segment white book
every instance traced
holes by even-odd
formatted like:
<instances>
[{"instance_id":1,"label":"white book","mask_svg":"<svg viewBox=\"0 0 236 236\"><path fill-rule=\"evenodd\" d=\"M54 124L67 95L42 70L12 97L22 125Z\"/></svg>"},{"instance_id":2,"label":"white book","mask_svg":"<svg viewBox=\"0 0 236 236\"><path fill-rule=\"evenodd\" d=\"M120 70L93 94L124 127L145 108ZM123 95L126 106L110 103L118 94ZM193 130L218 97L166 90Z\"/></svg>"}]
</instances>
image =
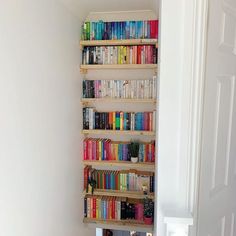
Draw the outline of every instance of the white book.
<instances>
[{"instance_id":1,"label":"white book","mask_svg":"<svg viewBox=\"0 0 236 236\"><path fill-rule=\"evenodd\" d=\"M90 130L94 129L94 108L89 108L89 128Z\"/></svg>"}]
</instances>

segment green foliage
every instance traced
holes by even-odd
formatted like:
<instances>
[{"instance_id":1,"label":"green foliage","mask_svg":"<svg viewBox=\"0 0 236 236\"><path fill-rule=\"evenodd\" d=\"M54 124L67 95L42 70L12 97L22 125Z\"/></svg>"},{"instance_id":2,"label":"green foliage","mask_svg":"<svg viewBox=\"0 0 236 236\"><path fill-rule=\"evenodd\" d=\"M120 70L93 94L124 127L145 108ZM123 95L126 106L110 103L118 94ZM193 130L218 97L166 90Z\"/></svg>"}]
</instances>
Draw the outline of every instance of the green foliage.
<instances>
[{"instance_id":1,"label":"green foliage","mask_svg":"<svg viewBox=\"0 0 236 236\"><path fill-rule=\"evenodd\" d=\"M139 151L139 143L137 142L130 142L132 143L128 144L128 148L130 156L133 157L138 157Z\"/></svg>"},{"instance_id":2,"label":"green foliage","mask_svg":"<svg viewBox=\"0 0 236 236\"><path fill-rule=\"evenodd\" d=\"M154 201L153 203L152 199L150 199L147 197L143 200L144 208L144 217L153 217L154 215Z\"/></svg>"}]
</instances>

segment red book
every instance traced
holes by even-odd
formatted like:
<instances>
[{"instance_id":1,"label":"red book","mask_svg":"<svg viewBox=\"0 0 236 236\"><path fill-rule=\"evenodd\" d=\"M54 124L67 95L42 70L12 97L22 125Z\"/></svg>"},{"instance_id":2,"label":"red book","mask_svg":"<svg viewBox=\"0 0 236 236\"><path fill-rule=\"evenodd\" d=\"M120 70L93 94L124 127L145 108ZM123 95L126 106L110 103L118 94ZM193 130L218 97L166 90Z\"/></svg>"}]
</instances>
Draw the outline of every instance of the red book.
<instances>
[{"instance_id":1,"label":"red book","mask_svg":"<svg viewBox=\"0 0 236 236\"><path fill-rule=\"evenodd\" d=\"M149 112L149 129L147 130L152 131L153 129L153 112Z\"/></svg>"},{"instance_id":2,"label":"red book","mask_svg":"<svg viewBox=\"0 0 236 236\"><path fill-rule=\"evenodd\" d=\"M96 140L94 139L92 139L92 159L95 160L96 160Z\"/></svg>"},{"instance_id":3,"label":"red book","mask_svg":"<svg viewBox=\"0 0 236 236\"><path fill-rule=\"evenodd\" d=\"M88 167L87 165L84 169L84 189L88 188L87 187L88 179Z\"/></svg>"},{"instance_id":4,"label":"red book","mask_svg":"<svg viewBox=\"0 0 236 236\"><path fill-rule=\"evenodd\" d=\"M93 218L96 218L96 198L95 197L91 199L93 199L93 216L92 214Z\"/></svg>"},{"instance_id":5,"label":"red book","mask_svg":"<svg viewBox=\"0 0 236 236\"><path fill-rule=\"evenodd\" d=\"M90 137L87 142L88 142L88 146L87 144L88 150L88 160L92 160L92 140Z\"/></svg>"},{"instance_id":6,"label":"red book","mask_svg":"<svg viewBox=\"0 0 236 236\"><path fill-rule=\"evenodd\" d=\"M112 219L112 198L110 198L109 201L109 219Z\"/></svg>"},{"instance_id":7,"label":"red book","mask_svg":"<svg viewBox=\"0 0 236 236\"><path fill-rule=\"evenodd\" d=\"M112 160L111 147L111 141L109 138L108 145L108 160Z\"/></svg>"},{"instance_id":8,"label":"red book","mask_svg":"<svg viewBox=\"0 0 236 236\"><path fill-rule=\"evenodd\" d=\"M159 22L157 19L155 22L155 38L158 39L159 33Z\"/></svg>"},{"instance_id":9,"label":"red book","mask_svg":"<svg viewBox=\"0 0 236 236\"><path fill-rule=\"evenodd\" d=\"M141 64L141 47L143 46L137 46L137 64Z\"/></svg>"},{"instance_id":10,"label":"red book","mask_svg":"<svg viewBox=\"0 0 236 236\"><path fill-rule=\"evenodd\" d=\"M96 160L99 160L99 143L97 138L96 141Z\"/></svg>"},{"instance_id":11,"label":"red book","mask_svg":"<svg viewBox=\"0 0 236 236\"><path fill-rule=\"evenodd\" d=\"M115 219L115 197L113 197L112 200L112 219Z\"/></svg>"},{"instance_id":12,"label":"red book","mask_svg":"<svg viewBox=\"0 0 236 236\"><path fill-rule=\"evenodd\" d=\"M155 142L152 142L151 146L152 144L152 162L155 162Z\"/></svg>"},{"instance_id":13,"label":"red book","mask_svg":"<svg viewBox=\"0 0 236 236\"><path fill-rule=\"evenodd\" d=\"M88 160L88 151L87 142L87 138L83 140L83 158L84 160Z\"/></svg>"}]
</instances>

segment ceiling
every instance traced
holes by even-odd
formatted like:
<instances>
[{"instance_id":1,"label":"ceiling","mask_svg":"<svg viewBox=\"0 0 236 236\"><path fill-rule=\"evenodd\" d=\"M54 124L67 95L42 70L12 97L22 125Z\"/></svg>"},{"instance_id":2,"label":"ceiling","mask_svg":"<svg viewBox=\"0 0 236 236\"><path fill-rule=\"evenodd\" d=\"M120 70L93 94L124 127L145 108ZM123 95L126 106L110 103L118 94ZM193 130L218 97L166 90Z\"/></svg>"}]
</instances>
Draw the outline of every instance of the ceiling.
<instances>
[{"instance_id":1,"label":"ceiling","mask_svg":"<svg viewBox=\"0 0 236 236\"><path fill-rule=\"evenodd\" d=\"M67 7L82 20L83 19L87 16L89 12L99 12L114 11L118 11L149 10L153 10L154 12L158 12L157 11L158 0L59 0Z\"/></svg>"}]
</instances>

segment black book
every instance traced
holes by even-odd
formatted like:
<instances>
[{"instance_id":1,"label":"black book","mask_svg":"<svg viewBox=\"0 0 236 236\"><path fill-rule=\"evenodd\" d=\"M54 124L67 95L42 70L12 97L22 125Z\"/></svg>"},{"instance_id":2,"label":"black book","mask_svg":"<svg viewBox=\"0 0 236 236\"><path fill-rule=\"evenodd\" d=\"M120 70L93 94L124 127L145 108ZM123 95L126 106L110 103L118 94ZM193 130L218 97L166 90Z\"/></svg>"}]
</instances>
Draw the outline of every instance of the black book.
<instances>
[{"instance_id":1,"label":"black book","mask_svg":"<svg viewBox=\"0 0 236 236\"><path fill-rule=\"evenodd\" d=\"M88 108L83 108L83 129L88 129L86 122L86 109Z\"/></svg>"},{"instance_id":2,"label":"black book","mask_svg":"<svg viewBox=\"0 0 236 236\"><path fill-rule=\"evenodd\" d=\"M106 112L105 115L105 129L109 130L110 128L111 130L109 123L109 112Z\"/></svg>"},{"instance_id":3,"label":"black book","mask_svg":"<svg viewBox=\"0 0 236 236\"><path fill-rule=\"evenodd\" d=\"M87 217L87 198L85 196L84 201L84 217Z\"/></svg>"},{"instance_id":4,"label":"black book","mask_svg":"<svg viewBox=\"0 0 236 236\"><path fill-rule=\"evenodd\" d=\"M89 84L90 90L90 94L89 98L95 98L95 94L94 81L92 80L88 82L91 82Z\"/></svg>"},{"instance_id":5,"label":"black book","mask_svg":"<svg viewBox=\"0 0 236 236\"><path fill-rule=\"evenodd\" d=\"M100 116L99 112L95 112L95 129L100 129Z\"/></svg>"},{"instance_id":6,"label":"black book","mask_svg":"<svg viewBox=\"0 0 236 236\"><path fill-rule=\"evenodd\" d=\"M128 131L129 130L131 129L131 113L127 113L127 127L126 125Z\"/></svg>"},{"instance_id":7,"label":"black book","mask_svg":"<svg viewBox=\"0 0 236 236\"><path fill-rule=\"evenodd\" d=\"M121 201L121 219L126 219L126 202L125 201Z\"/></svg>"}]
</instances>

